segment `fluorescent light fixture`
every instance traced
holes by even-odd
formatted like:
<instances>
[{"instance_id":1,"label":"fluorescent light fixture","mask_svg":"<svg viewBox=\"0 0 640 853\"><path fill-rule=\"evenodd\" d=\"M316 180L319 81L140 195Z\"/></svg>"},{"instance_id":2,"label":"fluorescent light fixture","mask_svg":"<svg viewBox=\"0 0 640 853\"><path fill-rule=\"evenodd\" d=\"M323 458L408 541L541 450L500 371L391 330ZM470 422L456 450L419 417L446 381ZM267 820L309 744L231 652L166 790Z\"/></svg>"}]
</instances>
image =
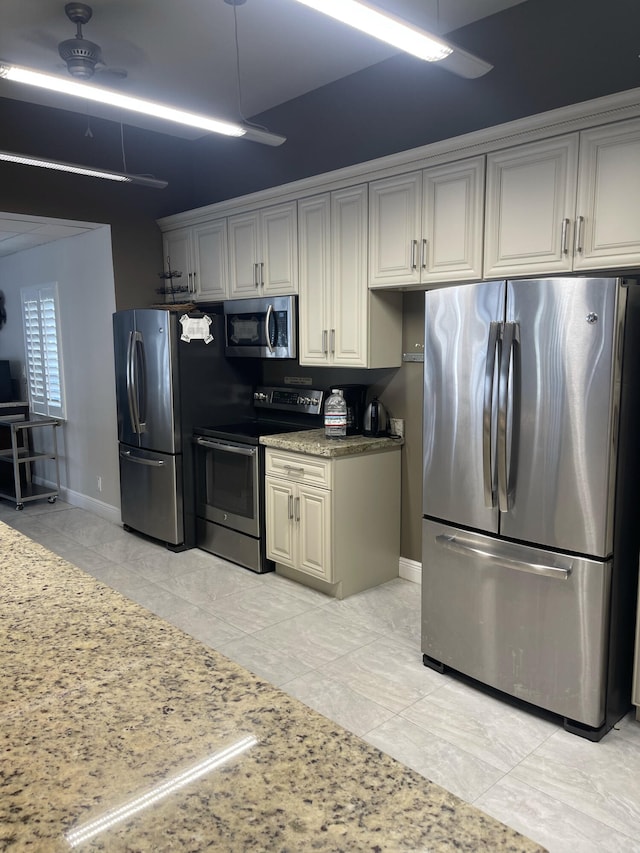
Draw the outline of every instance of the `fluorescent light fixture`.
<instances>
[{"instance_id":1,"label":"fluorescent light fixture","mask_svg":"<svg viewBox=\"0 0 640 853\"><path fill-rule=\"evenodd\" d=\"M83 176L99 178L118 182L135 184L153 188L162 189L167 186L167 181L157 179L149 177L109 171L100 169L96 169L66 162L36 157L5 151L0 151L0 161L3 161L20 165L31 166L72 173Z\"/></svg>"},{"instance_id":2,"label":"fluorescent light fixture","mask_svg":"<svg viewBox=\"0 0 640 853\"><path fill-rule=\"evenodd\" d=\"M453 49L440 40L395 16L389 14L357 0L297 0L302 4L344 23L426 61L440 61L452 53Z\"/></svg>"},{"instance_id":3,"label":"fluorescent light fixture","mask_svg":"<svg viewBox=\"0 0 640 853\"><path fill-rule=\"evenodd\" d=\"M174 776L127 802L122 806L108 811L101 817L77 825L65 833L65 838L72 849L88 840L120 823L205 775L215 768L231 760L259 742L255 736L246 736L230 746L217 752L183 772Z\"/></svg>"},{"instance_id":4,"label":"fluorescent light fixture","mask_svg":"<svg viewBox=\"0 0 640 853\"><path fill-rule=\"evenodd\" d=\"M234 137L245 137L271 145L280 145L285 141L285 137L265 131L260 131L257 135L241 125L198 114L176 109L170 106L130 96L94 85L36 71L18 66L0 63L0 77L10 81L22 83L55 92L111 106L211 132Z\"/></svg>"}]
</instances>

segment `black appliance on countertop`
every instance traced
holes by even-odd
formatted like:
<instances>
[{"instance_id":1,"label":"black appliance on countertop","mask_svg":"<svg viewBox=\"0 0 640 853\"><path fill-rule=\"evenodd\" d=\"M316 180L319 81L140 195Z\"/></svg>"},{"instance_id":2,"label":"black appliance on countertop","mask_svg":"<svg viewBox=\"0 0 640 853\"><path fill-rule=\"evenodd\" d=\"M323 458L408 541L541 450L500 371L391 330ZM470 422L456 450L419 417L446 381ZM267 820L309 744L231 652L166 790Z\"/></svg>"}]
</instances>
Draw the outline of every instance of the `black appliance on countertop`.
<instances>
[{"instance_id":1,"label":"black appliance on countertop","mask_svg":"<svg viewBox=\"0 0 640 853\"><path fill-rule=\"evenodd\" d=\"M253 393L254 408L252 417L227 424L195 427L197 547L261 573L274 570L274 563L267 559L265 535L264 448L259 442L260 436L310 429L322 428L325 393L319 390L297 387L266 387L260 386Z\"/></svg>"}]
</instances>

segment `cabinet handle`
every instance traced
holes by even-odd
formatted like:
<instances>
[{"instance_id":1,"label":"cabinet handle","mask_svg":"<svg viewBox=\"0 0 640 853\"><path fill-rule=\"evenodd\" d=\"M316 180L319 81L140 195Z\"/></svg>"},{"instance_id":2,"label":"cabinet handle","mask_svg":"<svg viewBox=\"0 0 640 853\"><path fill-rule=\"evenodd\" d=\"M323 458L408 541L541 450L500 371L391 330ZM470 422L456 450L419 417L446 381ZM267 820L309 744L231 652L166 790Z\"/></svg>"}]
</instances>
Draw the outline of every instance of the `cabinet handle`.
<instances>
[{"instance_id":1,"label":"cabinet handle","mask_svg":"<svg viewBox=\"0 0 640 853\"><path fill-rule=\"evenodd\" d=\"M293 519L293 495L289 495L288 500L288 519Z\"/></svg>"},{"instance_id":2,"label":"cabinet handle","mask_svg":"<svg viewBox=\"0 0 640 853\"><path fill-rule=\"evenodd\" d=\"M417 259L418 241L414 239L411 242L411 268L416 271L417 268Z\"/></svg>"},{"instance_id":3,"label":"cabinet handle","mask_svg":"<svg viewBox=\"0 0 640 853\"><path fill-rule=\"evenodd\" d=\"M293 466L286 463L283 467L287 472L292 473L298 473L302 475L304 474L304 467L298 466Z\"/></svg>"},{"instance_id":4,"label":"cabinet handle","mask_svg":"<svg viewBox=\"0 0 640 853\"><path fill-rule=\"evenodd\" d=\"M567 239L568 235L569 219L565 217L562 221L561 240L561 250L562 254L568 254L568 243Z\"/></svg>"},{"instance_id":5,"label":"cabinet handle","mask_svg":"<svg viewBox=\"0 0 640 853\"><path fill-rule=\"evenodd\" d=\"M328 355L328 330L324 329L322 333L322 350L323 354Z\"/></svg>"},{"instance_id":6,"label":"cabinet handle","mask_svg":"<svg viewBox=\"0 0 640 853\"><path fill-rule=\"evenodd\" d=\"M335 329L331 329L331 354L335 354Z\"/></svg>"},{"instance_id":7,"label":"cabinet handle","mask_svg":"<svg viewBox=\"0 0 640 853\"><path fill-rule=\"evenodd\" d=\"M582 237L582 232L585 219L582 215L577 218L576 237L576 241L575 250L578 254L583 252Z\"/></svg>"},{"instance_id":8,"label":"cabinet handle","mask_svg":"<svg viewBox=\"0 0 640 853\"><path fill-rule=\"evenodd\" d=\"M296 496L295 501L295 521L298 522L300 521L300 498Z\"/></svg>"},{"instance_id":9,"label":"cabinet handle","mask_svg":"<svg viewBox=\"0 0 640 853\"><path fill-rule=\"evenodd\" d=\"M427 267L427 239L423 237L422 244L422 268L424 271Z\"/></svg>"},{"instance_id":10,"label":"cabinet handle","mask_svg":"<svg viewBox=\"0 0 640 853\"><path fill-rule=\"evenodd\" d=\"M260 285L264 287L264 262L259 263L259 277Z\"/></svg>"},{"instance_id":11,"label":"cabinet handle","mask_svg":"<svg viewBox=\"0 0 640 853\"><path fill-rule=\"evenodd\" d=\"M258 264L254 262L254 284L257 289L259 287L258 268Z\"/></svg>"}]
</instances>

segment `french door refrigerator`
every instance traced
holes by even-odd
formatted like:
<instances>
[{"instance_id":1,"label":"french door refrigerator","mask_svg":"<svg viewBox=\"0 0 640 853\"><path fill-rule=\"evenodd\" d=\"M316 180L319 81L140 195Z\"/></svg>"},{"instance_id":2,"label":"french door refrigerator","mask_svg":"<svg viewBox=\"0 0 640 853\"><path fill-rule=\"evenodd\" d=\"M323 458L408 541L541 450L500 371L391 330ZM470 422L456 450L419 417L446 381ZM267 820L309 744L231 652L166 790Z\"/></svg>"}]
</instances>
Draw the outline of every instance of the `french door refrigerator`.
<instances>
[{"instance_id":1,"label":"french door refrigerator","mask_svg":"<svg viewBox=\"0 0 640 853\"><path fill-rule=\"evenodd\" d=\"M438 289L426 292L424 379L422 648L424 664L443 671L450 668L519 699L562 716L567 730L598 741L629 708L640 522L639 471L640 422L638 409L640 353L640 289L635 281L610 278L567 278L491 282Z\"/></svg>"},{"instance_id":2,"label":"french door refrigerator","mask_svg":"<svg viewBox=\"0 0 640 853\"><path fill-rule=\"evenodd\" d=\"M251 414L253 380L250 367L239 368L224 358L224 333L222 309L220 305L197 315L197 319L208 318L200 333L191 337L186 325L187 315L161 309L139 309L116 312L113 319L120 471L121 515L124 526L162 541L175 550L196 546L195 488L192 433L195 426L206 427Z\"/></svg>"}]
</instances>

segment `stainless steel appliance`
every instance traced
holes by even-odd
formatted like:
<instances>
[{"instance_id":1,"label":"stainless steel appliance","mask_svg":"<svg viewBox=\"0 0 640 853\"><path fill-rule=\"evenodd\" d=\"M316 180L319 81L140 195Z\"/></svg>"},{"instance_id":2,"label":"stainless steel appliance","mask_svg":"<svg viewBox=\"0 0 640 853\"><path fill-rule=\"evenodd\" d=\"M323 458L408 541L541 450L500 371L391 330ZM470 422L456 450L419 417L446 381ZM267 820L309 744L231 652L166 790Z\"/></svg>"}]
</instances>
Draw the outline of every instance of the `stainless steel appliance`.
<instances>
[{"instance_id":1,"label":"stainless steel appliance","mask_svg":"<svg viewBox=\"0 0 640 853\"><path fill-rule=\"evenodd\" d=\"M424 375L424 439L422 645L425 664L441 670L449 667L512 696L562 716L568 730L597 741L629 708L638 554L639 425L637 374L640 342L640 289L634 280L577 278L489 282L426 292Z\"/></svg>"},{"instance_id":2,"label":"stainless steel appliance","mask_svg":"<svg viewBox=\"0 0 640 853\"><path fill-rule=\"evenodd\" d=\"M266 558L265 543L264 469L264 447L259 444L260 436L322 427L323 391L309 389L270 387L258 387L254 394L254 417L224 425L195 428L194 441L196 447L197 543L199 547L257 572L272 571L275 565Z\"/></svg>"},{"instance_id":3,"label":"stainless steel appliance","mask_svg":"<svg viewBox=\"0 0 640 853\"><path fill-rule=\"evenodd\" d=\"M297 353L297 322L296 309L297 305L295 296L277 296L224 301L226 347L225 352L226 356L276 359L295 358Z\"/></svg>"},{"instance_id":4,"label":"stainless steel appliance","mask_svg":"<svg viewBox=\"0 0 640 853\"><path fill-rule=\"evenodd\" d=\"M166 542L171 548L195 547L196 532L191 434L194 423L218 423L251 412L252 374L229 363L223 356L222 310L218 309L187 317L168 310L140 309L116 312L113 316L122 521L126 527ZM199 321L201 332L185 331L188 320Z\"/></svg>"},{"instance_id":5,"label":"stainless steel appliance","mask_svg":"<svg viewBox=\"0 0 640 853\"><path fill-rule=\"evenodd\" d=\"M389 429L388 415L385 407L377 398L370 402L365 411L363 421L363 435L373 437L388 435Z\"/></svg>"}]
</instances>

